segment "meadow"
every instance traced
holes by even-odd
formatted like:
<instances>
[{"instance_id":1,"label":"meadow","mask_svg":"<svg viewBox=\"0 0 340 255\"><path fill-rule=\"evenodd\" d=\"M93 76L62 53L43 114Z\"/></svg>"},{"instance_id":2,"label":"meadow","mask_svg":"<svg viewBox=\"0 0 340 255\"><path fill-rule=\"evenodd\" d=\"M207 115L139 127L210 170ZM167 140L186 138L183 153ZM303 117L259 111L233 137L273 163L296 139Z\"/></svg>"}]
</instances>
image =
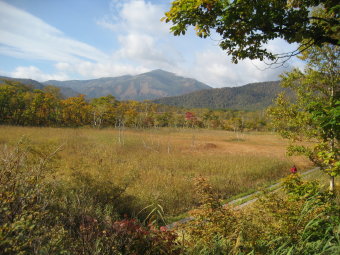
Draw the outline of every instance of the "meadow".
<instances>
[{"instance_id":1,"label":"meadow","mask_svg":"<svg viewBox=\"0 0 340 255\"><path fill-rule=\"evenodd\" d=\"M214 190L224 200L241 193L246 193L259 188L287 175L290 167L295 163L300 170L310 167L307 160L297 157L286 157L285 153L286 141L274 134L268 133L238 133L215 130L191 129L171 129L167 128L155 129L127 130L82 128L73 129L68 128L15 127L10 126L0 126L0 146L15 147L19 141L25 141L36 154L48 155L58 149L53 158L53 174L49 177L55 183L65 183L65 188L74 187L77 192L81 192L85 189L98 189L119 190L119 194L124 194L125 198L115 206L121 207L120 212L136 217L142 209L150 205L161 205L164 209L165 216L174 216L194 208L198 203L194 190L194 178L202 176L209 180Z\"/></svg>"},{"instance_id":2,"label":"meadow","mask_svg":"<svg viewBox=\"0 0 340 255\"><path fill-rule=\"evenodd\" d=\"M217 130L187 129L116 129L18 127L0 126L0 254L21 254L76 254L83 255L118 254L260 254L287 254L294 248L294 254L338 254L340 243L338 236L339 222L339 210L333 195L316 183L302 181L299 175L288 173L293 163L301 170L311 167L305 159L285 156L286 141L271 133L236 133ZM237 210L231 204L224 206L221 199L228 200L275 182L283 176L283 190L276 192L262 192L258 200L250 206ZM163 226L184 216L185 212L194 219L173 230Z\"/></svg>"}]
</instances>

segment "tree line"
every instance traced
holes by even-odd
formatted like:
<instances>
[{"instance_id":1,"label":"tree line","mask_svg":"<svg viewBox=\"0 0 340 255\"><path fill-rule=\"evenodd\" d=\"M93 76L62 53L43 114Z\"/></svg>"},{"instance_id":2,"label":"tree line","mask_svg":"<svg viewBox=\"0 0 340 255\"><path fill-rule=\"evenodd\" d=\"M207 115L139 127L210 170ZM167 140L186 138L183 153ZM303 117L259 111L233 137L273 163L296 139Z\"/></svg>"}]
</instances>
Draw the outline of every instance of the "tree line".
<instances>
[{"instance_id":1,"label":"tree line","mask_svg":"<svg viewBox=\"0 0 340 255\"><path fill-rule=\"evenodd\" d=\"M33 126L81 127L84 126L90 126L98 128L107 127L123 127L140 128L163 127L176 127L220 129L234 131L255 130L260 131L268 129L268 123L264 112L259 111L253 112L230 110L190 109L157 104L149 101L140 102L136 101L119 101L112 95L87 100L84 95L64 99L61 94L59 88L52 86L45 86L42 90L33 88L15 81L7 80L2 80L2 84L0 84L0 124L10 125Z\"/></svg>"}]
</instances>

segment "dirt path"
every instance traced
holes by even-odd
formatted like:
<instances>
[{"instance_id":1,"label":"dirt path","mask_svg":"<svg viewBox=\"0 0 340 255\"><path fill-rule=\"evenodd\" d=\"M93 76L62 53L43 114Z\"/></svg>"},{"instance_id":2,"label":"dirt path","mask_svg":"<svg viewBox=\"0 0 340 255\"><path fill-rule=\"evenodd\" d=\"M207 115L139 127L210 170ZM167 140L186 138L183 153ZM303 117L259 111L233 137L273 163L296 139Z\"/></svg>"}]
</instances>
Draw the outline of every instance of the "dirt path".
<instances>
[{"instance_id":1,"label":"dirt path","mask_svg":"<svg viewBox=\"0 0 340 255\"><path fill-rule=\"evenodd\" d=\"M239 198L231 201L223 205L223 206L236 204L241 203L233 208L236 210L238 210L253 203L259 199L256 196L262 191L257 191L253 193ZM189 221L193 220L193 217L187 217L175 222L165 226L168 229L172 229L179 225L180 225ZM281 182L278 182L274 184L265 189L272 190L271 192L275 192L281 189ZM311 169L302 173L301 176L305 176L319 169L318 167ZM253 200L249 198L254 197Z\"/></svg>"}]
</instances>

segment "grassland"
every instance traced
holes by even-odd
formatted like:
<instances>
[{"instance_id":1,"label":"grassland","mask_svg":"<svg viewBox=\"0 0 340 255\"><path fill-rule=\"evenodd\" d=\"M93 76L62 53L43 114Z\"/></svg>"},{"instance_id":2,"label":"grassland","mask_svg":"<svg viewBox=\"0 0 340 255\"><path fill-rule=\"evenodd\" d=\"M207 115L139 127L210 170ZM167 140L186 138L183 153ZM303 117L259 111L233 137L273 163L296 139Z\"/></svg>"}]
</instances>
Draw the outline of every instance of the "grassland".
<instances>
[{"instance_id":1,"label":"grassland","mask_svg":"<svg viewBox=\"0 0 340 255\"><path fill-rule=\"evenodd\" d=\"M176 129L127 130L103 129L99 130L87 128L76 129L60 128L48 128L18 127L0 126L0 145L12 147L21 139L30 140L28 142L37 153L46 153L61 147L54 159L55 169L53 176L53 182L72 182L74 176L81 175L90 176L92 182L103 181L109 181L113 186L121 188L129 198L128 202L136 204L131 213L137 215L139 210L150 204L158 204L162 205L167 216L176 215L187 211L197 205L197 201L194 191L194 177L204 176L209 179L213 187L223 199L227 199L235 195L248 192L287 175L292 164L296 164L299 169L304 169L309 167L308 161L298 157L288 158L285 155L286 142L276 135L268 133L247 133L240 135L232 132L208 130ZM104 187L110 190L110 184Z\"/></svg>"}]
</instances>

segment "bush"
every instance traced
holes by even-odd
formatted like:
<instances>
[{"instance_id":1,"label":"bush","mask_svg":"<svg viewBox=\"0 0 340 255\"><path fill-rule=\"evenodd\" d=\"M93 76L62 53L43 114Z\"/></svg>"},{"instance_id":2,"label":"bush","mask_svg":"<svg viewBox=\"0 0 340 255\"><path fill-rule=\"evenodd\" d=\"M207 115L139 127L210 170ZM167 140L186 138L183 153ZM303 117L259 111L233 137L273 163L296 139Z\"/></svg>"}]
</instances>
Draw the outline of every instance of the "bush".
<instances>
[{"instance_id":1,"label":"bush","mask_svg":"<svg viewBox=\"0 0 340 255\"><path fill-rule=\"evenodd\" d=\"M67 254L67 247L71 246L67 241L68 237L67 232L63 227L55 224L56 219L56 215L50 214L48 207L49 196L44 183L44 177L52 172L49 163L49 158L52 154L46 156L40 155L29 146L25 146L24 142L20 142L16 148L12 150L4 146L1 152L0 169L0 248L1 254Z\"/></svg>"},{"instance_id":2,"label":"bush","mask_svg":"<svg viewBox=\"0 0 340 255\"><path fill-rule=\"evenodd\" d=\"M31 254L80 254L84 255L109 254L179 254L180 250L176 240L176 234L163 228L159 229L152 225L144 226L135 219L126 219L120 220L120 216L126 208L129 203L133 204L134 200L124 194L124 189L114 185L108 180L101 178L96 179L84 173L77 172L70 180L55 179L54 171L55 163L51 158L58 152L47 153L40 149L34 148L23 141L18 144L16 148L3 147L0 160L0 253L5 255L18 254L22 255Z\"/></svg>"},{"instance_id":3,"label":"bush","mask_svg":"<svg viewBox=\"0 0 340 255\"><path fill-rule=\"evenodd\" d=\"M335 203L332 195L322 190L316 182L303 182L298 175L291 175L283 183L285 193L272 193L263 195L252 207L244 211L238 210L236 211L229 207L222 207L214 194L210 185L202 178L197 181L196 185L203 204L191 214L195 219L187 224L185 228L187 234L184 243L188 254L306 254L337 254L340 250L340 221L339 208Z\"/></svg>"},{"instance_id":4,"label":"bush","mask_svg":"<svg viewBox=\"0 0 340 255\"><path fill-rule=\"evenodd\" d=\"M198 196L201 204L199 208L192 211L191 215L194 219L188 223L185 228L186 237L184 246L185 245L189 254L230 254L237 249L238 244L239 222L239 215L229 207L223 207L216 194L214 194L212 186L207 181L204 177L195 178L195 185L196 189L195 192Z\"/></svg>"}]
</instances>

